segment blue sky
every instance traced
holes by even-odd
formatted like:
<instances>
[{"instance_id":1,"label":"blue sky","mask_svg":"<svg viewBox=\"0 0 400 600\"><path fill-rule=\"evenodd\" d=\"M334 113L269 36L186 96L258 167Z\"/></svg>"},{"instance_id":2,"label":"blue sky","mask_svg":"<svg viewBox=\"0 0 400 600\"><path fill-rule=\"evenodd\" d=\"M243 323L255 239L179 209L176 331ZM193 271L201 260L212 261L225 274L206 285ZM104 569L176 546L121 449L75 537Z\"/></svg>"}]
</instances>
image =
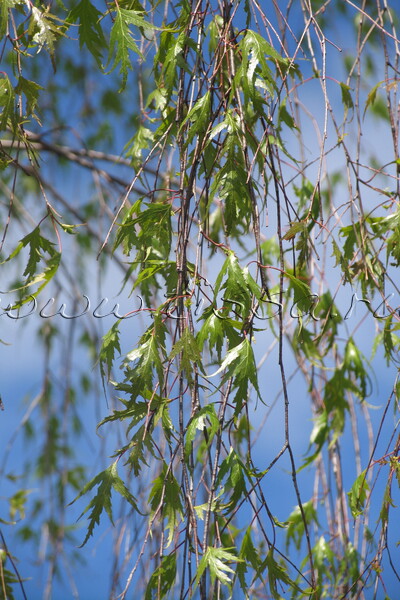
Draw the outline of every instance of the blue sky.
<instances>
[{"instance_id":1,"label":"blue sky","mask_svg":"<svg viewBox=\"0 0 400 600\"><path fill-rule=\"evenodd\" d=\"M2 393L5 410L0 416L0 439L4 440L3 447L11 440L29 406L39 393L42 387L44 350L35 333L45 322L37 312L26 319L14 321L5 315L0 316L0 338L9 345L0 346L0 359L3 366ZM96 432L96 423L110 411L110 396L105 396L100 384L95 389L81 393L75 402L84 426L84 433L76 438L74 448L78 462L88 466L88 476L92 477L109 464L109 457L124 437L112 427ZM87 560L84 565L79 558L71 565L81 599L107 598L112 560L110 525L106 516L85 548L76 552ZM269 411L280 389L275 349L272 354L273 360L267 361L260 372L260 386L268 406L259 402L253 407L255 422L262 422L268 413L268 427L259 434L254 455L260 470L266 467L283 444L282 399ZM106 295L109 299L108 307L120 301L122 312L138 308L137 298L128 298L128 289L119 299L120 273L117 267L111 267L105 275L98 275L96 264L92 259L86 278L76 282L81 292L90 298L92 309ZM34 600L42 598L47 574L47 564L35 565L37 550L44 551L46 539L42 537L30 545L22 543L14 537L12 528L7 528L7 542L19 559L18 567L23 577L32 577L25 583L28 599ZM289 383L291 426L293 449L299 454L298 467L305 457L313 424L305 384L297 376ZM290 465L284 459L270 473L265 484L272 512L280 520L284 520L297 502L287 474ZM83 315L75 324L72 359L75 386L83 375L98 373L94 357L87 354L78 345L80 330L90 322L100 338L114 322L114 316L90 321L90 315ZM387 369L380 349L373 362L372 392L367 402L376 408L371 411L373 424L377 429L396 374L394 367ZM33 429L38 428L37 443L23 441L23 432L19 431L7 457L6 473L19 477L25 464L39 453L43 425L37 406L29 416ZM59 387L55 396L58 406L62 406L62 396L65 392L65 366L69 351L68 340L71 324L56 316L46 321L50 325L54 324L62 330L51 356L51 368ZM323 117L321 110L322 95L319 83L316 79L301 87L301 98L311 117L302 117L301 128L309 133L309 156L315 156L318 147L311 116L322 127ZM342 326L343 338L353 331L358 346L369 359L376 322L360 302ZM391 160L392 152L385 140L385 129L383 123L371 120L366 123L365 140L369 139L373 148L365 147L366 155L373 149L383 164ZM72 146L79 143L82 124L90 124L90 118L79 116L74 96L67 91L61 109L64 118L71 113L68 136ZM78 176L60 175L62 188L78 207L90 187L83 171ZM121 327L123 352L133 349L148 319L141 315L124 322ZM345 53L351 49L347 44L349 25L340 19L332 25L332 35ZM1 514L7 514L7 498L18 489L19 483L3 477L0 483ZM328 44L328 66L340 82L344 76L338 50ZM61 565L61 582L55 580L53 597L59 600L69 599L73 593L66 583L68 577ZM40 488L32 472L25 483L30 488L29 505L46 496L47 482ZM354 292L361 293L348 285L339 289L337 303L343 315L348 312ZM258 337L254 346L257 360L261 359L272 338L266 322L266 331ZM299 476L305 501L311 497L313 490L313 476L306 468ZM378 448L384 454L389 433L392 429L393 416L391 409L384 424ZM74 526L77 518L90 499L86 498L68 509L67 524ZM109 151L118 152L131 133L123 124L116 131L116 146ZM335 100L334 109L341 108L340 85L333 81L328 84ZM85 521L81 519L74 540L68 545L71 550L83 540ZM82 251L71 239L66 249L77 263L81 257ZM352 463L344 474L345 490L350 488L355 476L355 469ZM345 429L342 452L353 445L352 431ZM332 259L328 282L333 290L338 282ZM334 150L329 157L329 168L343 168ZM47 173L54 169L54 160L47 157L43 169ZM65 301L69 312L69 299L58 293L55 308ZM104 84L99 75L90 79L98 90ZM56 290L51 289L39 302L40 309ZM360 436L363 451L367 452L367 437L361 431ZM131 78L128 93L135 94L135 80ZM294 361L288 357L288 374L296 367ZM5 307L9 301L3 297L0 307ZM283 135L292 146L288 130ZM36 207L32 201L32 216L36 215ZM349 146L355 143L349 131ZM393 590L387 589L389 595L397 590L393 581ZM11 247L18 237L8 239ZM370 199L372 208L375 201L372 191ZM371 527L377 515L372 513ZM298 146L293 137L293 151ZM392 301L400 304L400 297ZM97 128L94 116L93 129Z\"/></svg>"}]
</instances>

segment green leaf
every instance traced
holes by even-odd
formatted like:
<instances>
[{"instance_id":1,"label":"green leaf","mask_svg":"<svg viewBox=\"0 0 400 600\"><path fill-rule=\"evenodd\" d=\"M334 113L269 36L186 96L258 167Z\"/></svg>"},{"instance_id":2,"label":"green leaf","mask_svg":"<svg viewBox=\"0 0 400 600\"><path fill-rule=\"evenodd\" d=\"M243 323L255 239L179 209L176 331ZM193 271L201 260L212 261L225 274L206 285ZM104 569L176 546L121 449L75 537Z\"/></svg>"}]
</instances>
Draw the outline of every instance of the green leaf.
<instances>
[{"instance_id":1,"label":"green leaf","mask_svg":"<svg viewBox=\"0 0 400 600\"><path fill-rule=\"evenodd\" d=\"M243 405L247 401L248 387L250 381L257 393L258 397L262 400L258 384L257 371L252 346L246 337L240 344L229 350L219 369L207 377L214 377L220 373L224 372L222 379L222 384L232 377L234 378L234 384L238 389L235 399L236 405L236 412L239 413Z\"/></svg>"},{"instance_id":2,"label":"green leaf","mask_svg":"<svg viewBox=\"0 0 400 600\"><path fill-rule=\"evenodd\" d=\"M16 306L20 306L32 300L32 298L36 298L43 289L50 281L56 273L60 264L61 254L54 249L54 244L40 234L40 228L36 227L32 232L27 235L22 239L11 254L1 264L8 262L18 256L23 248L29 247L29 251L28 260L23 275L26 279L24 283L10 291L22 291L37 284L40 284L36 291L30 294L25 298L18 302ZM37 273L39 262L44 262L46 266L41 272Z\"/></svg>"},{"instance_id":3,"label":"green leaf","mask_svg":"<svg viewBox=\"0 0 400 600\"><path fill-rule=\"evenodd\" d=\"M220 373L224 371L228 368L228 370L224 378L228 378L234 374L235 374L236 366L240 365L241 370L245 370L248 365L249 354L248 351L249 343L246 337L241 343L230 350L227 354L220 367L212 374L207 377L213 377Z\"/></svg>"},{"instance_id":4,"label":"green leaf","mask_svg":"<svg viewBox=\"0 0 400 600\"><path fill-rule=\"evenodd\" d=\"M146 459L150 457L153 459L157 458L154 449L154 442L152 437L149 432L149 427L146 421L136 432L133 436L129 444L116 452L114 456L120 456L129 450L129 455L126 463L132 470L135 477L140 477L142 473L143 465L149 468L149 464Z\"/></svg>"},{"instance_id":5,"label":"green leaf","mask_svg":"<svg viewBox=\"0 0 400 600\"><path fill-rule=\"evenodd\" d=\"M398 210L393 214L381 220L380 224L380 228L382 232L389 231L393 234L387 238L386 259L387 264L390 258L394 260L390 263L395 266L400 266L400 210Z\"/></svg>"},{"instance_id":6,"label":"green leaf","mask_svg":"<svg viewBox=\"0 0 400 600\"><path fill-rule=\"evenodd\" d=\"M369 486L368 482L366 478L366 469L360 473L360 474L355 480L351 489L348 493L349 503L353 518L355 518L359 516L363 513L369 490Z\"/></svg>"},{"instance_id":7,"label":"green leaf","mask_svg":"<svg viewBox=\"0 0 400 600\"><path fill-rule=\"evenodd\" d=\"M91 53L100 67L104 49L107 49L107 43L102 29L100 23L103 14L95 8L89 0L81 0L70 12L67 18L67 23L74 23L79 22L79 44L81 49L85 45Z\"/></svg>"},{"instance_id":8,"label":"green leaf","mask_svg":"<svg viewBox=\"0 0 400 600\"><path fill-rule=\"evenodd\" d=\"M164 108L165 104L169 101L177 82L178 66L186 70L189 68L183 57L184 48L187 43L187 35L182 31L176 38L168 29L161 32L159 43L159 49L154 60L154 67L156 75L156 79L159 90L164 90L161 100L159 99L157 103L160 109ZM155 92L150 95L147 103L149 104L153 99L157 101L157 96L154 96ZM161 65L161 69L159 73L159 65Z\"/></svg>"},{"instance_id":9,"label":"green leaf","mask_svg":"<svg viewBox=\"0 0 400 600\"><path fill-rule=\"evenodd\" d=\"M245 91L254 102L255 98L255 80L257 72L262 76L264 82L267 82L271 90L275 86L274 77L272 72L267 63L266 58L272 52L281 59L282 58L263 37L251 30L248 30L238 46L242 54L242 62L241 69L239 69L236 78L238 83L239 77L242 82L243 87Z\"/></svg>"},{"instance_id":10,"label":"green leaf","mask_svg":"<svg viewBox=\"0 0 400 600\"><path fill-rule=\"evenodd\" d=\"M173 360L176 356L181 355L181 359L179 365L179 371L184 370L189 381L192 381L193 363L194 363L203 371L201 354L195 338L188 327L186 327L181 337L174 345L169 356L169 360Z\"/></svg>"},{"instance_id":11,"label":"green leaf","mask_svg":"<svg viewBox=\"0 0 400 600\"><path fill-rule=\"evenodd\" d=\"M351 89L349 86L341 82L340 84L342 96L342 102L346 109L353 109L354 105L350 91Z\"/></svg>"},{"instance_id":12,"label":"green leaf","mask_svg":"<svg viewBox=\"0 0 400 600\"><path fill-rule=\"evenodd\" d=\"M9 500L9 510L10 518L13 522L17 518L21 520L25 518L25 513L27 500L27 496L33 491L25 488L17 491Z\"/></svg>"},{"instance_id":13,"label":"green leaf","mask_svg":"<svg viewBox=\"0 0 400 600\"><path fill-rule=\"evenodd\" d=\"M14 127L16 123L17 116L15 110L15 94L14 89L7 75L3 72L4 73L0 73L0 108L2 108L0 115L0 130L6 130L9 121Z\"/></svg>"},{"instance_id":14,"label":"green leaf","mask_svg":"<svg viewBox=\"0 0 400 600\"><path fill-rule=\"evenodd\" d=\"M151 516L157 513L160 517L167 520L167 530L169 530L166 546L168 547L171 543L178 524L183 517L183 509L181 501L181 488L171 470L164 461L161 473L153 482L148 501L152 509Z\"/></svg>"},{"instance_id":15,"label":"green leaf","mask_svg":"<svg viewBox=\"0 0 400 600\"><path fill-rule=\"evenodd\" d=\"M123 482L118 475L117 468L117 460L105 470L100 473L84 486L82 490L74 500L69 504L72 504L92 490L95 486L99 486L96 494L81 514L79 519L90 510L88 530L85 538L80 547L84 546L92 534L95 526L99 524L102 511L106 512L113 525L113 521L111 499L111 493L113 489L129 502L134 509L139 512L136 501Z\"/></svg>"},{"instance_id":16,"label":"green leaf","mask_svg":"<svg viewBox=\"0 0 400 600\"><path fill-rule=\"evenodd\" d=\"M189 120L191 121L191 125L188 130L186 144L190 144L194 137L196 135L203 138L209 125L211 102L211 95L208 90L195 104L181 124L179 131L182 131Z\"/></svg>"},{"instance_id":17,"label":"green leaf","mask_svg":"<svg viewBox=\"0 0 400 600\"><path fill-rule=\"evenodd\" d=\"M227 258L222 268L215 281L214 296L216 300L219 290L225 290L224 297L228 303L237 300L244 304L244 310L246 314L241 315L243 319L248 316L248 312L251 304L251 294L255 291L249 280L249 275L247 269L246 271L240 267L237 257L234 252L229 251ZM222 283L225 276L226 280Z\"/></svg>"},{"instance_id":18,"label":"green leaf","mask_svg":"<svg viewBox=\"0 0 400 600\"><path fill-rule=\"evenodd\" d=\"M312 463L318 456L321 451L323 446L329 438L330 431L328 421L328 414L326 410L324 410L316 417L314 427L310 436L310 444L316 444L316 449L312 455L308 456L305 460L303 464L298 470L299 472ZM337 435L335 439L337 439Z\"/></svg>"},{"instance_id":19,"label":"green leaf","mask_svg":"<svg viewBox=\"0 0 400 600\"><path fill-rule=\"evenodd\" d=\"M128 71L133 69L129 53L131 51L137 54L140 58L144 58L132 36L129 27L130 24L141 26L145 24L152 28L152 26L142 19L139 14L134 11L122 9L116 5L116 11L115 20L111 31L110 42L107 66L112 62L112 66L108 73L115 69L117 65L120 65L120 72L122 75L122 82L120 92L126 87L128 73Z\"/></svg>"},{"instance_id":20,"label":"green leaf","mask_svg":"<svg viewBox=\"0 0 400 600\"><path fill-rule=\"evenodd\" d=\"M9 9L13 8L15 4L15 0L3 0L0 4L0 37L1 39L6 35L9 16Z\"/></svg>"},{"instance_id":21,"label":"green leaf","mask_svg":"<svg viewBox=\"0 0 400 600\"><path fill-rule=\"evenodd\" d=\"M293 117L288 111L286 107L286 99L280 104L279 109L279 115L278 119L279 123L284 123L291 129L297 129L297 126Z\"/></svg>"},{"instance_id":22,"label":"green leaf","mask_svg":"<svg viewBox=\"0 0 400 600\"><path fill-rule=\"evenodd\" d=\"M344 430L346 419L346 411L349 411L349 406L346 397L346 390L357 391L357 386L345 377L345 372L341 369L337 369L331 379L325 383L324 400L324 405L328 420L328 426L330 439L329 444L329 448L333 447L338 439L342 434Z\"/></svg>"},{"instance_id":23,"label":"green leaf","mask_svg":"<svg viewBox=\"0 0 400 600\"><path fill-rule=\"evenodd\" d=\"M154 600L153 591L157 592L156 593L157 600L162 600L172 588L176 578L176 553L175 552L163 557L160 564L152 574L146 589L145 600Z\"/></svg>"},{"instance_id":24,"label":"green leaf","mask_svg":"<svg viewBox=\"0 0 400 600\"><path fill-rule=\"evenodd\" d=\"M32 232L20 240L20 242L11 254L0 264L3 264L15 258L21 251L25 247L29 246L29 256L27 265L23 274L25 276L32 277L36 272L37 264L41 261L42 257L41 249L47 252L51 255L54 254L53 244L48 240L40 235L40 228L36 227Z\"/></svg>"},{"instance_id":25,"label":"green leaf","mask_svg":"<svg viewBox=\"0 0 400 600\"><path fill-rule=\"evenodd\" d=\"M148 128L140 124L135 134L131 139L126 145L124 149L126 157L132 159L132 165L138 170L142 163L142 155L143 151L147 149L150 143L152 143L154 139L154 135L152 131Z\"/></svg>"},{"instance_id":26,"label":"green leaf","mask_svg":"<svg viewBox=\"0 0 400 600\"><path fill-rule=\"evenodd\" d=\"M333 252L332 256L335 258L336 262L334 266L340 265L344 276L344 282L352 282L352 275L349 268L349 261L342 253L336 241L332 237L332 246Z\"/></svg>"},{"instance_id":27,"label":"green leaf","mask_svg":"<svg viewBox=\"0 0 400 600\"><path fill-rule=\"evenodd\" d=\"M211 444L212 440L220 425L217 415L216 416L214 405L210 404L202 408L193 416L188 425L185 437L185 451L186 455L189 455L193 441L194 441L197 431L202 431L207 430L208 438L208 444Z\"/></svg>"},{"instance_id":28,"label":"green leaf","mask_svg":"<svg viewBox=\"0 0 400 600\"><path fill-rule=\"evenodd\" d=\"M213 582L217 579L224 585L230 588L232 582L228 575L229 574L233 574L236 572L226 563L237 562L242 562L242 560L230 551L236 548L217 548L208 546L199 564L196 576L195 585L196 588L205 570L209 568L211 580Z\"/></svg>"},{"instance_id":29,"label":"green leaf","mask_svg":"<svg viewBox=\"0 0 400 600\"><path fill-rule=\"evenodd\" d=\"M344 363L343 368L349 375L353 375L358 381L357 389L359 389L358 395L361 400L364 400L367 396L367 382L372 387L368 374L363 364L362 355L352 338L349 338L345 348Z\"/></svg>"},{"instance_id":30,"label":"green leaf","mask_svg":"<svg viewBox=\"0 0 400 600\"><path fill-rule=\"evenodd\" d=\"M240 550L239 557L242 561L238 563L236 573L242 590L245 595L245 600L251 600L249 594L248 596L250 586L246 581L245 577L249 564L253 571L257 573L256 577L257 577L263 582L263 575L260 568L262 563L259 550L256 549L253 543L252 537L253 531L251 527L248 527L243 538Z\"/></svg>"},{"instance_id":31,"label":"green leaf","mask_svg":"<svg viewBox=\"0 0 400 600\"><path fill-rule=\"evenodd\" d=\"M310 310L310 306L313 304L312 299L313 295L311 291L309 286L305 282L291 274L285 271L285 276L289 278L290 282L290 286L293 291L293 305L291 309L292 311L295 306L297 308L299 314L303 313L307 314Z\"/></svg>"},{"instance_id":32,"label":"green leaf","mask_svg":"<svg viewBox=\"0 0 400 600\"><path fill-rule=\"evenodd\" d=\"M211 185L210 194L213 199L217 194L224 203L224 220L227 234L238 236L247 232L250 225L252 212L250 193L250 187L256 188L254 180L248 180L248 170L245 164L240 140L243 135L237 115L227 111L225 120L228 125L228 134L223 145L223 155L225 159L225 163L216 173Z\"/></svg>"},{"instance_id":33,"label":"green leaf","mask_svg":"<svg viewBox=\"0 0 400 600\"><path fill-rule=\"evenodd\" d=\"M21 583L21 581L16 574L3 566L3 564L0 564L0 568L2 588L2 598L6 598L8 600L15 600L16 596L14 595L15 589L15 584ZM7 553L2 547L0 550L0 559L1 563L5 562L7 557Z\"/></svg>"},{"instance_id":34,"label":"green leaf","mask_svg":"<svg viewBox=\"0 0 400 600\"><path fill-rule=\"evenodd\" d=\"M313 549L313 553L314 563L320 574L325 572L331 579L335 575L329 570L334 568L334 560L335 556L330 546L326 541L324 536L321 536L318 540Z\"/></svg>"},{"instance_id":35,"label":"green leaf","mask_svg":"<svg viewBox=\"0 0 400 600\"><path fill-rule=\"evenodd\" d=\"M216 482L218 486L223 485L224 494L229 491L232 492L228 502L224 503L225 514L234 511L241 499L247 495L247 491L245 481L245 467L236 452L231 448L228 455L221 463Z\"/></svg>"},{"instance_id":36,"label":"green leaf","mask_svg":"<svg viewBox=\"0 0 400 600\"><path fill-rule=\"evenodd\" d=\"M153 381L153 374L155 369L158 377L161 390L163 386L163 352L165 341L165 336L166 330L160 315L156 315L154 323L145 333L140 340L138 347L127 354L125 365L131 362L136 362L136 365L130 369L130 378L134 375L135 379L140 381L140 390L147 389L152 389Z\"/></svg>"},{"instance_id":37,"label":"green leaf","mask_svg":"<svg viewBox=\"0 0 400 600\"><path fill-rule=\"evenodd\" d=\"M35 82L28 80L21 76L18 79L18 84L15 90L15 94L24 94L26 98L26 115L33 115L39 98L39 91L45 89Z\"/></svg>"},{"instance_id":38,"label":"green leaf","mask_svg":"<svg viewBox=\"0 0 400 600\"><path fill-rule=\"evenodd\" d=\"M224 339L224 319L222 319L211 310L207 308L201 318L203 318L204 322L197 336L197 343L200 351L202 353L205 342L208 341L209 348L211 353L216 352L219 361L221 360L221 356Z\"/></svg>"},{"instance_id":39,"label":"green leaf","mask_svg":"<svg viewBox=\"0 0 400 600\"><path fill-rule=\"evenodd\" d=\"M384 495L379 517L383 527L387 526L389 514L389 505L396 509L396 506L391 495L391 483L392 482L388 481L385 487ZM392 463L398 463L398 459L393 459L390 461L392 469L393 469Z\"/></svg>"},{"instance_id":40,"label":"green leaf","mask_svg":"<svg viewBox=\"0 0 400 600\"><path fill-rule=\"evenodd\" d=\"M388 367L391 360L397 360L397 354L400 348L400 337L393 332L398 329L398 325L393 323L394 316L393 314L388 317L385 320L383 331L382 331L375 337L374 348L374 352L383 342L384 352Z\"/></svg>"},{"instance_id":41,"label":"green leaf","mask_svg":"<svg viewBox=\"0 0 400 600\"><path fill-rule=\"evenodd\" d=\"M376 98L379 87L384 83L383 81L379 81L375 86L373 86L368 94L365 106L364 113L364 117L367 110L367 109L375 103Z\"/></svg>"},{"instance_id":42,"label":"green leaf","mask_svg":"<svg viewBox=\"0 0 400 600\"><path fill-rule=\"evenodd\" d=\"M146 401L138 401L135 397L139 394L133 394L130 400L119 399L125 406L126 408L122 410L114 410L112 414L107 416L99 423L98 428L107 422L129 420L129 425L127 429L127 435L131 429L144 419L148 419L150 414L153 415L159 414L168 401L168 398L162 398L153 392L147 391L143 391L141 395L146 396ZM121 389L124 384L115 386L117 389ZM130 382L135 381L131 377ZM153 423L155 424L156 418L154 418Z\"/></svg>"},{"instance_id":43,"label":"green leaf","mask_svg":"<svg viewBox=\"0 0 400 600\"><path fill-rule=\"evenodd\" d=\"M270 591L274 600L282 600L282 596L278 593L278 583L288 585L291 590L301 593L303 592L298 585L290 577L286 567L282 562L281 564L274 560L273 549L270 549L257 574L259 576L261 572L267 572Z\"/></svg>"},{"instance_id":44,"label":"green leaf","mask_svg":"<svg viewBox=\"0 0 400 600\"><path fill-rule=\"evenodd\" d=\"M141 250L149 254L152 248L159 248L158 259L161 251L164 259L159 261L160 266L165 264L170 250L172 232L171 229L171 205L168 203L151 203L145 204L146 209L141 211L142 200L140 198L128 212L117 232L114 248L123 247L124 253L128 255L133 247Z\"/></svg>"},{"instance_id":45,"label":"green leaf","mask_svg":"<svg viewBox=\"0 0 400 600\"><path fill-rule=\"evenodd\" d=\"M307 222L303 221L298 221L291 223L291 227L289 229L285 234L282 239L286 240L290 240L294 238L298 233L304 233L307 229Z\"/></svg>"},{"instance_id":46,"label":"green leaf","mask_svg":"<svg viewBox=\"0 0 400 600\"><path fill-rule=\"evenodd\" d=\"M346 239L343 246L343 250L344 258L349 262L354 259L355 249L359 247L361 243L360 224L359 222L355 222L354 224L343 227L340 230L340 235Z\"/></svg>"},{"instance_id":47,"label":"green leaf","mask_svg":"<svg viewBox=\"0 0 400 600\"><path fill-rule=\"evenodd\" d=\"M45 10L41 11L38 7L32 5L31 10L31 15L29 27L29 33L32 37L33 42L38 45L38 52L44 47L48 50L51 59L55 71L55 43L60 36L65 36L64 31L65 22L53 14L49 12L49 5Z\"/></svg>"},{"instance_id":48,"label":"green leaf","mask_svg":"<svg viewBox=\"0 0 400 600\"><path fill-rule=\"evenodd\" d=\"M297 505L287 519L286 546L286 550L288 550L291 542L293 542L297 550L299 551L305 535L305 525L303 519L303 515L299 505ZM311 499L309 501L302 504L303 511L307 525L315 524L319 525L317 516L317 512Z\"/></svg>"},{"instance_id":49,"label":"green leaf","mask_svg":"<svg viewBox=\"0 0 400 600\"><path fill-rule=\"evenodd\" d=\"M105 364L107 368L107 379L109 379L111 371L115 357L116 352L121 353L121 350L119 338L119 326L120 320L118 320L104 336L100 352L99 357L101 372L103 377L105 376L104 369L103 365Z\"/></svg>"}]
</instances>

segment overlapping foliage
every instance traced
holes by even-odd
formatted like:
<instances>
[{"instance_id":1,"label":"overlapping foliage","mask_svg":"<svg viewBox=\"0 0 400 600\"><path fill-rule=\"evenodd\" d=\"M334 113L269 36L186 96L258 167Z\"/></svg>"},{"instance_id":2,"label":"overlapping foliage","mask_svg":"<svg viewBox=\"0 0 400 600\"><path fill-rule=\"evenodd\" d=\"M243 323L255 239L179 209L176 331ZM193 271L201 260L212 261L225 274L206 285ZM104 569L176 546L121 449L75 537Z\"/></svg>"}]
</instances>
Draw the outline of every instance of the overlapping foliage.
<instances>
[{"instance_id":1,"label":"overlapping foliage","mask_svg":"<svg viewBox=\"0 0 400 600\"><path fill-rule=\"evenodd\" d=\"M399 40L394 2L257 2L253 0L116 2L3 0L1 4L0 143L2 206L1 266L9 282L2 319L34 315L44 354L44 383L21 422L26 440L34 449L24 471L34 471L43 493L32 502L20 481L8 499L10 516L2 515L0 597L25 597L24 563L15 563L14 530L26 544L47 547L42 557L49 570L42 596L52 598L54 577L67 565L71 589L77 597L70 543L85 546L107 518L113 526L107 537L113 553L109 598L314 598L395 598L399 581L395 499L400 481L398 411L399 310L396 304L400 233L398 134ZM82 408L81 397L103 399L98 417L100 434L116 443L99 469L79 453L85 429L96 429ZM100 298L90 314L90 298L109 278L117 288L130 294L131 307L125 312ZM87 350L96 369L90 376L73 361L78 343ZM76 534L70 515L88 517L86 535ZM63 350L62 378L54 376L54 357L60 342ZM374 364L385 383L378 403ZM8 467L10 445L2 465L1 477L13 479ZM107 314L114 318L107 333L98 320ZM6 401L2 421L12 408ZM66 296L74 309L66 314Z\"/></svg>"}]
</instances>

